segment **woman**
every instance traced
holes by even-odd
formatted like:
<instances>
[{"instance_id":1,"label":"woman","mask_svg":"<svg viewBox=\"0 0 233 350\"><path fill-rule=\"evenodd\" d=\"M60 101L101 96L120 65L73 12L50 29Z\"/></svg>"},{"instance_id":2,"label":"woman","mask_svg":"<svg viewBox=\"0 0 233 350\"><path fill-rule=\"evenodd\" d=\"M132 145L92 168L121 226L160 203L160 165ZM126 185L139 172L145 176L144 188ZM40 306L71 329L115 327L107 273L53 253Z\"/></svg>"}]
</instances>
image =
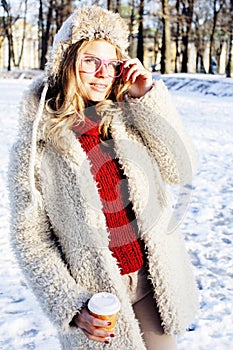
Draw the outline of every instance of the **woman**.
<instances>
[{"instance_id":1,"label":"woman","mask_svg":"<svg viewBox=\"0 0 233 350\"><path fill-rule=\"evenodd\" d=\"M165 182L172 184L191 181L193 154L188 138L178 117L171 105L167 90L161 81L153 83L151 73L147 71L137 59L127 57L127 26L119 15L95 6L80 8L65 22L55 38L54 45L49 59L45 76L36 80L25 96L21 109L19 136L12 150L9 171L9 187L11 195L12 221L12 241L20 263L33 290L49 318L56 325L62 349L93 349L146 350L176 350L176 336L183 333L193 318L197 309L197 292L191 268L181 235L172 220L170 197L165 188ZM120 298L121 306L115 333L109 332L104 328L108 323L89 314L86 305L92 294L102 291L112 292Z\"/></svg>"}]
</instances>

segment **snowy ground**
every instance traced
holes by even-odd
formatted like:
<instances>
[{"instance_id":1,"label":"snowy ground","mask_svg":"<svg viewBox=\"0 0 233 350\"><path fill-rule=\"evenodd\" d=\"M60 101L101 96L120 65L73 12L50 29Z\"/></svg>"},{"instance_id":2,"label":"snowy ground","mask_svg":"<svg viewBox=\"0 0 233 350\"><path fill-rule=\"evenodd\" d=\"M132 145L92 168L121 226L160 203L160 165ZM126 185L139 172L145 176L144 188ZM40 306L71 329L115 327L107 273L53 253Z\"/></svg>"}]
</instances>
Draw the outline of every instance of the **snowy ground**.
<instances>
[{"instance_id":1,"label":"snowy ground","mask_svg":"<svg viewBox=\"0 0 233 350\"><path fill-rule=\"evenodd\" d=\"M200 291L200 313L191 326L189 331L179 341L178 350L233 350L233 255L232 251L233 233L233 173L232 169L233 151L232 141L233 135L233 79L226 79L222 77L210 76L178 75L176 76L163 76L164 80L169 87L182 117L194 141L199 161L198 171L193 183L192 199L185 219L182 225L183 231L186 236L186 243L192 260ZM37 302L28 288L24 278L18 268L9 244L9 217L8 200L6 188L6 175L8 159L8 151L16 136L17 124L17 108L23 90L28 84L28 80L19 79L15 80L5 79L0 79L0 152L1 156L0 181L0 303L1 314L0 321L0 349L5 350L21 350L25 349L50 350L59 349L55 331L40 309Z\"/></svg>"}]
</instances>

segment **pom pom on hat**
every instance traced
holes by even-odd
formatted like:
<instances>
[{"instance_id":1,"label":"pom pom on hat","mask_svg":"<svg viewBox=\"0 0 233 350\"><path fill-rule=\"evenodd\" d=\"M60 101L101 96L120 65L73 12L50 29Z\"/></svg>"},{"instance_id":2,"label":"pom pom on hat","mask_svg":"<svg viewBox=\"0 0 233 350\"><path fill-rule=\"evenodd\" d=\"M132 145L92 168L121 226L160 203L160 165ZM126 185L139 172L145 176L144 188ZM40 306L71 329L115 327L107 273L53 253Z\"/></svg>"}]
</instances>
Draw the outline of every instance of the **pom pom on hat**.
<instances>
[{"instance_id":1,"label":"pom pom on hat","mask_svg":"<svg viewBox=\"0 0 233 350\"><path fill-rule=\"evenodd\" d=\"M60 66L65 52L71 45L83 40L88 40L103 39L107 40L121 49L121 52L127 56L127 49L129 45L128 38L129 33L128 30L128 26L125 20L117 13L112 12L97 6L84 6L77 9L63 24L55 36L53 46L51 52L50 52L46 70L49 80L56 81L56 78L60 71Z\"/></svg>"}]
</instances>

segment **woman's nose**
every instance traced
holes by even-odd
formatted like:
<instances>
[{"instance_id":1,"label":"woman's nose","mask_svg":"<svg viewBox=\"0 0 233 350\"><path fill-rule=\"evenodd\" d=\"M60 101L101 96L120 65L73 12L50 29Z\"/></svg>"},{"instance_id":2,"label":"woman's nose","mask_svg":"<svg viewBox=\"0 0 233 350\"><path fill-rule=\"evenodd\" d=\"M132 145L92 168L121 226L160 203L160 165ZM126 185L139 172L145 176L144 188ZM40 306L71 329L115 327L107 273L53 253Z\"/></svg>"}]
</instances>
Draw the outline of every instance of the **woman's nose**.
<instances>
[{"instance_id":1,"label":"woman's nose","mask_svg":"<svg viewBox=\"0 0 233 350\"><path fill-rule=\"evenodd\" d=\"M107 66L104 64L102 64L101 68L99 70L96 74L96 76L101 77L108 77L108 75Z\"/></svg>"}]
</instances>

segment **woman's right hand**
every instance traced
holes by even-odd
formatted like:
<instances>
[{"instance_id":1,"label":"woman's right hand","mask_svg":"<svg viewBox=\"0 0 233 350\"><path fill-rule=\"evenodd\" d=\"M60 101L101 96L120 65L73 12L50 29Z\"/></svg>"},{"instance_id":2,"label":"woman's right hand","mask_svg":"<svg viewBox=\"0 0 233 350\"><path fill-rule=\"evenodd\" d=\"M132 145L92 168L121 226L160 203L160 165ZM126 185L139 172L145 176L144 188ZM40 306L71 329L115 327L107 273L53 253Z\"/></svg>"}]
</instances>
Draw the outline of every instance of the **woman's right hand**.
<instances>
[{"instance_id":1,"label":"woman's right hand","mask_svg":"<svg viewBox=\"0 0 233 350\"><path fill-rule=\"evenodd\" d=\"M90 314L86 308L83 308L81 312L74 317L73 321L76 326L82 330L89 340L91 340L104 343L109 343L109 337L114 337L114 333L110 332L103 328L112 324L106 320L102 320L95 317Z\"/></svg>"}]
</instances>

